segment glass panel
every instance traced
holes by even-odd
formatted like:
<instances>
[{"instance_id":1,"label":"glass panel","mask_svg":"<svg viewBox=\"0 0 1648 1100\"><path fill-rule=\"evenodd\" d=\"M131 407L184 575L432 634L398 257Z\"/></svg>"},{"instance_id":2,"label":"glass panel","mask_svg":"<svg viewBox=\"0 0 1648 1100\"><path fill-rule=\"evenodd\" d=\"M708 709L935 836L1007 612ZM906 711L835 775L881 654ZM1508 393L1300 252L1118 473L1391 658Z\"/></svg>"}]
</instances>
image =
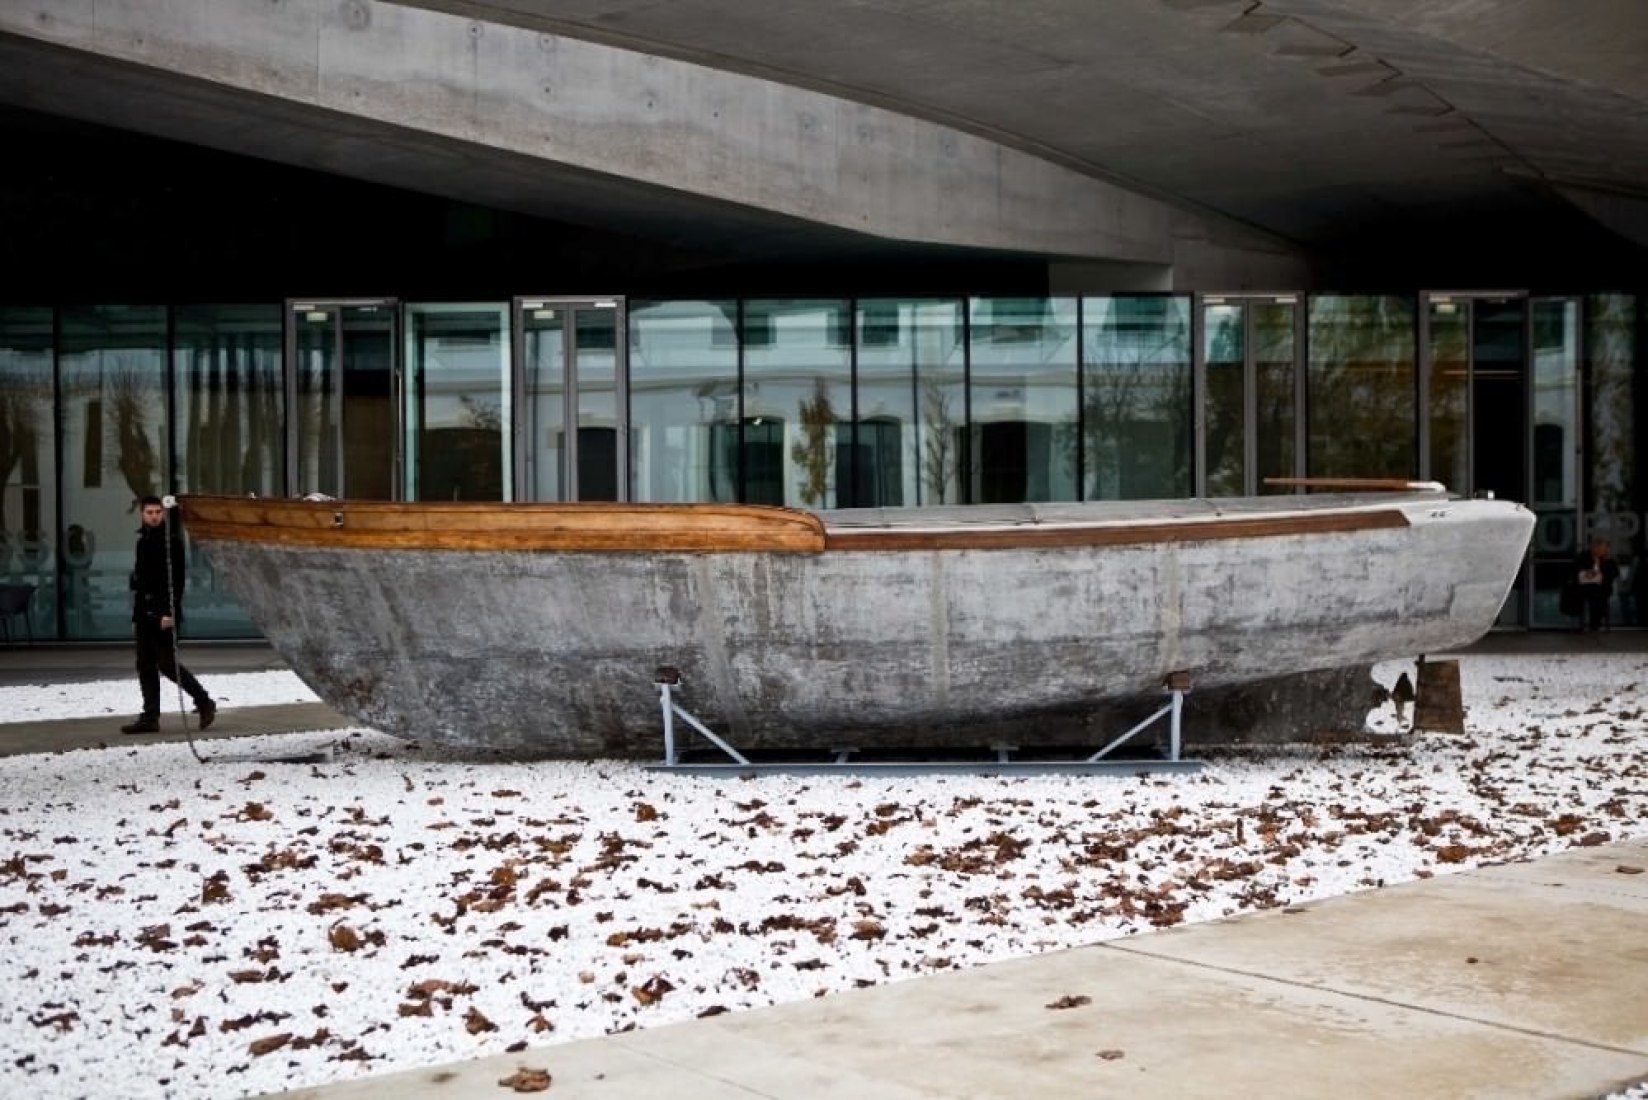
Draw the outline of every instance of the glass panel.
<instances>
[{"instance_id":1,"label":"glass panel","mask_svg":"<svg viewBox=\"0 0 1648 1100\"><path fill-rule=\"evenodd\" d=\"M296 408L292 411L296 428L296 479L291 491L296 495L320 492L335 496L342 494L339 446L341 435L341 406L339 401L337 368L339 347L338 316L335 307L298 310L293 314L294 360L293 369L296 376Z\"/></svg>"},{"instance_id":2,"label":"glass panel","mask_svg":"<svg viewBox=\"0 0 1648 1100\"><path fill-rule=\"evenodd\" d=\"M1190 301L1188 297L1154 297L1086 298L1083 303L1083 414L1085 449L1084 493L1085 499L1153 499L1185 497L1192 493L1192 389ZM1236 372L1238 420L1240 425L1240 370Z\"/></svg>"},{"instance_id":3,"label":"glass panel","mask_svg":"<svg viewBox=\"0 0 1648 1100\"><path fill-rule=\"evenodd\" d=\"M1424 477L1442 482L1455 492L1464 493L1471 491L1469 461L1470 329L1472 312L1470 301L1430 301L1428 307L1430 374L1428 391L1429 405L1430 461Z\"/></svg>"},{"instance_id":4,"label":"glass panel","mask_svg":"<svg viewBox=\"0 0 1648 1100\"><path fill-rule=\"evenodd\" d=\"M180 491L269 496L283 492L284 464L281 306L274 303L263 305L205 305L178 307L174 315L173 375ZM207 558L189 545L187 633L215 637L254 637L257 631L226 589L220 586Z\"/></svg>"},{"instance_id":5,"label":"glass panel","mask_svg":"<svg viewBox=\"0 0 1648 1100\"><path fill-rule=\"evenodd\" d=\"M1527 479L1527 376L1525 372L1525 301L1519 300L1479 300L1472 303L1472 416L1475 429L1472 444L1472 492L1491 492L1498 498L1530 502L1537 516L1541 511L1537 488L1531 501ZM1499 626L1527 624L1525 575L1519 575L1497 620ZM1552 514L1566 513L1565 522L1571 527L1573 509L1554 504ZM1566 435L1572 447L1572 433L1559 429L1559 434ZM1550 433L1535 433L1549 442ZM1570 371L1568 383L1571 389L1575 377ZM1553 591L1549 597L1554 606L1557 594Z\"/></svg>"},{"instance_id":6,"label":"glass panel","mask_svg":"<svg viewBox=\"0 0 1648 1100\"><path fill-rule=\"evenodd\" d=\"M396 309L392 306L345 306L339 315L342 328L343 470L343 497L357 499L394 499L396 490L395 461L399 443L394 384L396 324Z\"/></svg>"},{"instance_id":7,"label":"glass panel","mask_svg":"<svg viewBox=\"0 0 1648 1100\"><path fill-rule=\"evenodd\" d=\"M736 302L720 301L632 302L629 315L629 394L632 500L672 502L733 501L737 499L736 439L738 420L737 344L734 325ZM716 446L730 434L733 446Z\"/></svg>"},{"instance_id":8,"label":"glass panel","mask_svg":"<svg viewBox=\"0 0 1648 1100\"><path fill-rule=\"evenodd\" d=\"M970 500L977 503L1077 500L1077 437L1078 405L1076 301L1068 298L981 298L970 300L970 409L971 445L968 452Z\"/></svg>"},{"instance_id":9,"label":"glass panel","mask_svg":"<svg viewBox=\"0 0 1648 1100\"><path fill-rule=\"evenodd\" d=\"M1309 396L1308 463L1311 476L1413 478L1416 432L1414 408L1415 320L1413 300L1396 296L1318 296L1310 299L1308 315L1310 362L1307 379Z\"/></svg>"},{"instance_id":10,"label":"glass panel","mask_svg":"<svg viewBox=\"0 0 1648 1100\"><path fill-rule=\"evenodd\" d=\"M396 308L391 305L321 305L296 311L293 317L297 405L293 412L297 428L297 476L293 491L298 494L317 492L354 499L395 499L395 459L399 442L394 402Z\"/></svg>"},{"instance_id":11,"label":"glass panel","mask_svg":"<svg viewBox=\"0 0 1648 1100\"><path fill-rule=\"evenodd\" d=\"M496 501L510 499L509 468L512 454L510 396L509 305L508 304L418 304L405 306L408 445L408 499Z\"/></svg>"},{"instance_id":12,"label":"glass panel","mask_svg":"<svg viewBox=\"0 0 1648 1100\"><path fill-rule=\"evenodd\" d=\"M616 308L582 307L573 311L573 324L577 410L577 460L578 500L613 501L618 499L617 439L620 427L617 386L617 332L619 312Z\"/></svg>"},{"instance_id":13,"label":"glass panel","mask_svg":"<svg viewBox=\"0 0 1648 1100\"><path fill-rule=\"evenodd\" d=\"M56 471L53 456L53 319L50 307L0 307L0 584L27 587L26 614L0 617L0 642L56 637L56 578L59 567L51 548L56 530ZM81 526L74 537L63 541L64 568L73 581L67 587L76 613L90 614L85 585L94 548L88 532Z\"/></svg>"},{"instance_id":14,"label":"glass panel","mask_svg":"<svg viewBox=\"0 0 1648 1100\"><path fill-rule=\"evenodd\" d=\"M960 456L966 395L961 303L957 300L867 299L858 305L858 415L854 501L860 506L890 506L953 503L960 499Z\"/></svg>"},{"instance_id":15,"label":"glass panel","mask_svg":"<svg viewBox=\"0 0 1648 1100\"><path fill-rule=\"evenodd\" d=\"M1203 312L1204 351L1206 376L1205 411L1206 489L1208 496L1238 496L1247 492L1244 379L1246 358L1244 304L1205 304Z\"/></svg>"},{"instance_id":16,"label":"glass panel","mask_svg":"<svg viewBox=\"0 0 1648 1100\"><path fill-rule=\"evenodd\" d=\"M827 509L838 505L838 491L850 498L851 457L837 452L850 447L851 400L850 316L846 302L836 300L752 300L746 303L744 321L745 501Z\"/></svg>"},{"instance_id":17,"label":"glass panel","mask_svg":"<svg viewBox=\"0 0 1648 1100\"><path fill-rule=\"evenodd\" d=\"M1256 491L1284 493L1294 491L1284 487L1266 488L1265 478L1296 476L1296 430L1297 422L1296 381L1298 357L1296 320L1299 307L1296 302L1255 301L1249 304L1253 329L1253 353L1256 376L1256 421L1254 426L1257 462Z\"/></svg>"},{"instance_id":18,"label":"glass panel","mask_svg":"<svg viewBox=\"0 0 1648 1100\"><path fill-rule=\"evenodd\" d=\"M565 410L567 377L565 339L567 310L558 306L533 304L523 307L523 363L525 387L524 431L526 435L524 499L551 502L568 500L565 455Z\"/></svg>"},{"instance_id":19,"label":"glass panel","mask_svg":"<svg viewBox=\"0 0 1648 1100\"><path fill-rule=\"evenodd\" d=\"M61 356L65 544L74 543L74 557L89 559L82 603L78 576L72 586L76 606L66 618L65 636L74 639L115 639L132 634L128 581L138 520L137 502L143 495L166 493L169 482L166 451L165 308L101 306L65 310L62 315Z\"/></svg>"},{"instance_id":20,"label":"glass panel","mask_svg":"<svg viewBox=\"0 0 1648 1100\"><path fill-rule=\"evenodd\" d=\"M1529 502L1537 517L1535 558L1543 567L1537 569L1532 625L1571 625L1572 621L1560 613L1560 587L1567 578L1558 566L1571 560L1585 544L1577 526L1579 502L1577 455L1579 432L1578 388L1579 368L1579 305L1576 299L1534 300L1529 304L1533 344L1530 362L1532 390L1532 493ZM1520 351L1522 330L1518 329L1516 347Z\"/></svg>"},{"instance_id":21,"label":"glass panel","mask_svg":"<svg viewBox=\"0 0 1648 1100\"><path fill-rule=\"evenodd\" d=\"M1637 356L1637 299L1629 295L1594 295L1585 300L1585 349L1589 382L1587 414L1590 426L1587 513L1593 533L1609 538L1621 571L1610 609L1610 623L1627 626L1643 626L1637 598L1637 577L1643 562L1643 514L1648 505L1636 480L1638 453L1635 443L1636 403L1633 366Z\"/></svg>"}]
</instances>

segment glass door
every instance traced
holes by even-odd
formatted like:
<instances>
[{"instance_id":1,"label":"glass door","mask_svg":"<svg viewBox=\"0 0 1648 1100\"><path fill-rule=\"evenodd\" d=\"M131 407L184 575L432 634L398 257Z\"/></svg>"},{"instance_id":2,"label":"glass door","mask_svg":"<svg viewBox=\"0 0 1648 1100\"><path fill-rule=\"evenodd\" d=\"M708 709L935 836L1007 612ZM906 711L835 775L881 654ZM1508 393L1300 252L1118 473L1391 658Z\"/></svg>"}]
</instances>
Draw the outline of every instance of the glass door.
<instances>
[{"instance_id":1,"label":"glass door","mask_svg":"<svg viewBox=\"0 0 1648 1100\"><path fill-rule=\"evenodd\" d=\"M1299 415L1302 376L1298 366L1303 315L1295 296L1282 295L1253 297L1205 296L1200 299L1200 334L1195 365L1198 430L1196 483L1199 496L1238 496L1280 491L1263 485L1266 478L1298 476L1302 420Z\"/></svg>"},{"instance_id":2,"label":"glass door","mask_svg":"<svg viewBox=\"0 0 1648 1100\"><path fill-rule=\"evenodd\" d=\"M291 411L288 429L287 483L294 496L315 493L350 499L398 499L401 429L398 413L401 382L398 352L400 323L399 303L389 300L304 300L289 301L287 313L288 407Z\"/></svg>"},{"instance_id":3,"label":"glass door","mask_svg":"<svg viewBox=\"0 0 1648 1100\"><path fill-rule=\"evenodd\" d=\"M1514 292L1459 293L1424 293L1420 313L1422 359L1420 388L1424 398L1420 438L1421 476L1442 482L1462 497L1487 495L1526 503L1537 515L1533 571L1524 568L1506 601L1497 626L1552 625L1560 581L1553 587L1540 558L1549 554L1572 557L1575 486L1540 481L1551 476L1551 445L1572 447L1578 427L1571 410L1558 412L1555 407L1574 400L1578 363L1576 345L1566 373L1552 362L1545 368L1552 377L1540 383L1539 353L1530 355L1532 321L1544 307ZM1549 408L1539 394L1542 384L1569 391Z\"/></svg>"},{"instance_id":4,"label":"glass door","mask_svg":"<svg viewBox=\"0 0 1648 1100\"><path fill-rule=\"evenodd\" d=\"M517 406L521 411L516 461L520 472L521 499L540 501L614 501L628 498L628 399L624 372L626 332L625 303L620 297L595 298L521 298L515 302L516 346L520 349Z\"/></svg>"}]
</instances>

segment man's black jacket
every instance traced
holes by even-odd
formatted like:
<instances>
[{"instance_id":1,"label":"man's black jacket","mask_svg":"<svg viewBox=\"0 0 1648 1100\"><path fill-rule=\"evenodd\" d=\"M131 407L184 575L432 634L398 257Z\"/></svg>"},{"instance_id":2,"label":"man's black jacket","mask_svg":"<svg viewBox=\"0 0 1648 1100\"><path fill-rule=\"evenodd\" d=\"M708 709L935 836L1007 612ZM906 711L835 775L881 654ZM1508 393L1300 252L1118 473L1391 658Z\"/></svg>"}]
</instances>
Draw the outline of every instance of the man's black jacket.
<instances>
[{"instance_id":1,"label":"man's black jacket","mask_svg":"<svg viewBox=\"0 0 1648 1100\"><path fill-rule=\"evenodd\" d=\"M185 575L184 548L175 517L170 517L167 523L154 527L143 526L139 529L134 568L130 579L133 596L133 621L155 623L164 615L171 614L175 621L180 621ZM168 528L171 532L170 567L170 590L168 586L168 565L167 534Z\"/></svg>"}]
</instances>

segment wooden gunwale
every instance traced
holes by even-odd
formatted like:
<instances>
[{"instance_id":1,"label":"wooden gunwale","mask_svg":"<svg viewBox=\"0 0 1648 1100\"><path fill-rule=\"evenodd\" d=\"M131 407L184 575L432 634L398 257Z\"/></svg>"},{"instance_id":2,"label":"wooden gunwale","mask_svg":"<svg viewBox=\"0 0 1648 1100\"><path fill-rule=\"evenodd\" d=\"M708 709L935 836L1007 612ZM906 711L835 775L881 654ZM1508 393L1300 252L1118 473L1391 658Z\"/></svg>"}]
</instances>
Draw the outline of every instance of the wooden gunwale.
<instances>
[{"instance_id":1,"label":"wooden gunwale","mask_svg":"<svg viewBox=\"0 0 1648 1100\"><path fill-rule=\"evenodd\" d=\"M541 503L329 501L201 496L183 497L186 527L196 538L231 542L360 549L518 550L577 552L778 552L1051 549L1093 546L1147 545L1362 531L1406 527L1408 520L1399 508L1089 523L1030 523L996 526L829 528L813 513L758 505L696 504Z\"/></svg>"},{"instance_id":2,"label":"wooden gunwale","mask_svg":"<svg viewBox=\"0 0 1648 1100\"><path fill-rule=\"evenodd\" d=\"M893 528L827 531L826 549L846 551L882 551L1062 548L1073 547L1166 544L1389 529L1410 526L1405 514L1396 508L1353 512L1250 517L1225 517L1100 525L1026 525L1008 528L937 530L914 530Z\"/></svg>"},{"instance_id":3,"label":"wooden gunwale","mask_svg":"<svg viewBox=\"0 0 1648 1100\"><path fill-rule=\"evenodd\" d=\"M330 501L199 496L182 497L186 530L201 540L364 549L622 551L722 551L819 552L825 547L823 522L809 513L773 507L714 504L539 503Z\"/></svg>"}]
</instances>

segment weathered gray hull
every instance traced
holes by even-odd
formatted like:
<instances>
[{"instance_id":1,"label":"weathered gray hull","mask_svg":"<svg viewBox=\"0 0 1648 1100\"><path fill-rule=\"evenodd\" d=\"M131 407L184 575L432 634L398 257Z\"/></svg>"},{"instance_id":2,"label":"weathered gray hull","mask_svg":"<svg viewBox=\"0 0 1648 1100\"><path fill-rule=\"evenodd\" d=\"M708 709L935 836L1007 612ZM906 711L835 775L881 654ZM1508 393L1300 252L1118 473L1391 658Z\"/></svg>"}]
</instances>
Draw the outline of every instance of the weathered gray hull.
<instances>
[{"instance_id":1,"label":"weathered gray hull","mask_svg":"<svg viewBox=\"0 0 1648 1100\"><path fill-rule=\"evenodd\" d=\"M922 743L979 744L1005 729L1021 744L1067 740L1070 721L1113 700L1156 693L1168 672L1186 671L1197 690L1451 649L1474 641L1491 626L1522 559L1532 525L1531 513L1508 502L1447 500L1433 497L1381 502L1406 518L1400 526L1120 544L866 551L776 552L481 550L340 547L199 537L214 565L276 649L326 702L365 723L395 735L530 754L578 757L660 755L661 721L654 675L660 665L681 670L680 703L742 748L763 749ZM1227 513L1277 507L1268 502L1228 502ZM842 531L874 519L838 514Z\"/></svg>"}]
</instances>

